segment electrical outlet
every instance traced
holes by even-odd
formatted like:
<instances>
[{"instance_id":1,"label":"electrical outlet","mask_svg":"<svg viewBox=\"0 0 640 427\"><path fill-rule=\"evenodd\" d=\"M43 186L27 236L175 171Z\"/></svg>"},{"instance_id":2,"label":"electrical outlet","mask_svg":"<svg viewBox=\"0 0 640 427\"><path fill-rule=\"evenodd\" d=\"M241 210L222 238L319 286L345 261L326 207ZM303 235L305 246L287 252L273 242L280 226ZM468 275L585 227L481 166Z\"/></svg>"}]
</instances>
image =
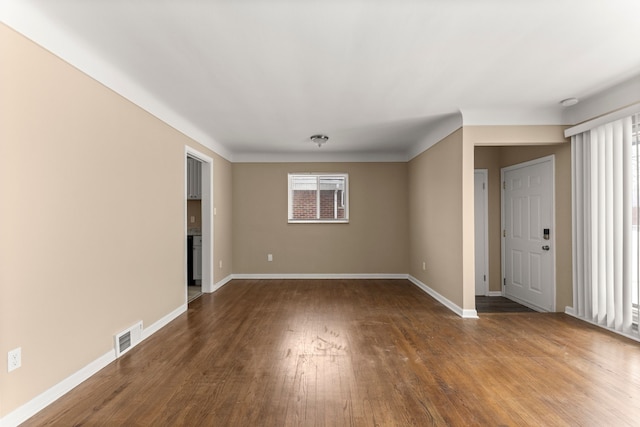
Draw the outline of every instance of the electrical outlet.
<instances>
[{"instance_id":1,"label":"electrical outlet","mask_svg":"<svg viewBox=\"0 0 640 427\"><path fill-rule=\"evenodd\" d=\"M190 218L190 222L193 223L195 223L195 216L191 216Z\"/></svg>"},{"instance_id":2,"label":"electrical outlet","mask_svg":"<svg viewBox=\"0 0 640 427\"><path fill-rule=\"evenodd\" d=\"M21 367L21 349L20 347L15 349L8 352L8 363L7 367L9 373L10 372L20 367Z\"/></svg>"},{"instance_id":3,"label":"electrical outlet","mask_svg":"<svg viewBox=\"0 0 640 427\"><path fill-rule=\"evenodd\" d=\"M219 267L221 270L223 266L222 261L221 259L219 262Z\"/></svg>"},{"instance_id":4,"label":"electrical outlet","mask_svg":"<svg viewBox=\"0 0 640 427\"><path fill-rule=\"evenodd\" d=\"M426 270L426 262L423 262L422 265L422 269L423 271Z\"/></svg>"}]
</instances>

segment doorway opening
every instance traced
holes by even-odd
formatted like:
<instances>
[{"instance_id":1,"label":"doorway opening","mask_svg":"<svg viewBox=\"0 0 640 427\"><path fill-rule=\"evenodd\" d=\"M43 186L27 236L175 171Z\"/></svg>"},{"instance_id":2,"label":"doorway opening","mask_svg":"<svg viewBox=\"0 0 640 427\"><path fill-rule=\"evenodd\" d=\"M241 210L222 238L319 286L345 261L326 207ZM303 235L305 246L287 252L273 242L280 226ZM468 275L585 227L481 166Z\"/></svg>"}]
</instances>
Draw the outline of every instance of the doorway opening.
<instances>
[{"instance_id":1,"label":"doorway opening","mask_svg":"<svg viewBox=\"0 0 640 427\"><path fill-rule=\"evenodd\" d=\"M189 147L186 147L185 166L185 274L186 301L190 302L200 296L205 292L211 292L213 279L212 261L213 257L213 246L212 205L213 195L212 171L213 159Z\"/></svg>"},{"instance_id":2,"label":"doorway opening","mask_svg":"<svg viewBox=\"0 0 640 427\"><path fill-rule=\"evenodd\" d=\"M475 296L488 296L489 292L488 241L488 169L476 169L474 172L474 208L475 256Z\"/></svg>"},{"instance_id":3,"label":"doorway opening","mask_svg":"<svg viewBox=\"0 0 640 427\"><path fill-rule=\"evenodd\" d=\"M555 222L554 183L555 157L551 155L546 157L518 164L501 169L502 195L502 245L503 291L505 297L538 311L555 311L556 302L555 259Z\"/></svg>"}]
</instances>

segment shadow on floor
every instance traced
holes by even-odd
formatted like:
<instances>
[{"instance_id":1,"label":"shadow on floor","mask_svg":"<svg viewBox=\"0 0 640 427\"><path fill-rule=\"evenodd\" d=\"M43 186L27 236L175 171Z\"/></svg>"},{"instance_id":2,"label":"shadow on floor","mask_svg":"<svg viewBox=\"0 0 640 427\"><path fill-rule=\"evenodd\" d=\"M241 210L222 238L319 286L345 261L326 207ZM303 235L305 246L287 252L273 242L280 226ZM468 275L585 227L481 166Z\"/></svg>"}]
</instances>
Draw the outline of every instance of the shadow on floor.
<instances>
[{"instance_id":1,"label":"shadow on floor","mask_svg":"<svg viewBox=\"0 0 640 427\"><path fill-rule=\"evenodd\" d=\"M530 312L534 312L536 311L517 303L507 298L500 296L496 297L480 296L476 296L475 300L476 302L476 310L478 314L487 313L507 313Z\"/></svg>"}]
</instances>

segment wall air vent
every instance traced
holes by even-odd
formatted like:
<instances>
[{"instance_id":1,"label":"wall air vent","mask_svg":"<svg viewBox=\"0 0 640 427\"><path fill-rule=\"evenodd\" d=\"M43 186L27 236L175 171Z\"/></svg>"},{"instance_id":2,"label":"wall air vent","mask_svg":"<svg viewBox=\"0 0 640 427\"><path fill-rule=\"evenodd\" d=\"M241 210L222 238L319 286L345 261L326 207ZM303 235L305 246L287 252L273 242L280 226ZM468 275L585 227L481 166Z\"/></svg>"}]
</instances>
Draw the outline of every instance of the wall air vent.
<instances>
[{"instance_id":1,"label":"wall air vent","mask_svg":"<svg viewBox=\"0 0 640 427\"><path fill-rule=\"evenodd\" d=\"M115 336L115 346L116 358L118 358L140 342L142 335L142 328L143 330L142 322L139 322L127 329L121 332Z\"/></svg>"}]
</instances>

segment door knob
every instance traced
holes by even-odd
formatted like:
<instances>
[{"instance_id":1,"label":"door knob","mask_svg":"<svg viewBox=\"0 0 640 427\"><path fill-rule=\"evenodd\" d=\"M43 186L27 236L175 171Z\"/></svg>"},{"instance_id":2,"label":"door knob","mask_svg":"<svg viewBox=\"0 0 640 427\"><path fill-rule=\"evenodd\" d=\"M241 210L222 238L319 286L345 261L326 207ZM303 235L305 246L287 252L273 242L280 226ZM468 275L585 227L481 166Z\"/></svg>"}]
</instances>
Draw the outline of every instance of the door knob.
<instances>
[{"instance_id":1,"label":"door knob","mask_svg":"<svg viewBox=\"0 0 640 427\"><path fill-rule=\"evenodd\" d=\"M549 251L550 250L550 246L549 245L546 245L542 246L542 249L546 251Z\"/></svg>"}]
</instances>

